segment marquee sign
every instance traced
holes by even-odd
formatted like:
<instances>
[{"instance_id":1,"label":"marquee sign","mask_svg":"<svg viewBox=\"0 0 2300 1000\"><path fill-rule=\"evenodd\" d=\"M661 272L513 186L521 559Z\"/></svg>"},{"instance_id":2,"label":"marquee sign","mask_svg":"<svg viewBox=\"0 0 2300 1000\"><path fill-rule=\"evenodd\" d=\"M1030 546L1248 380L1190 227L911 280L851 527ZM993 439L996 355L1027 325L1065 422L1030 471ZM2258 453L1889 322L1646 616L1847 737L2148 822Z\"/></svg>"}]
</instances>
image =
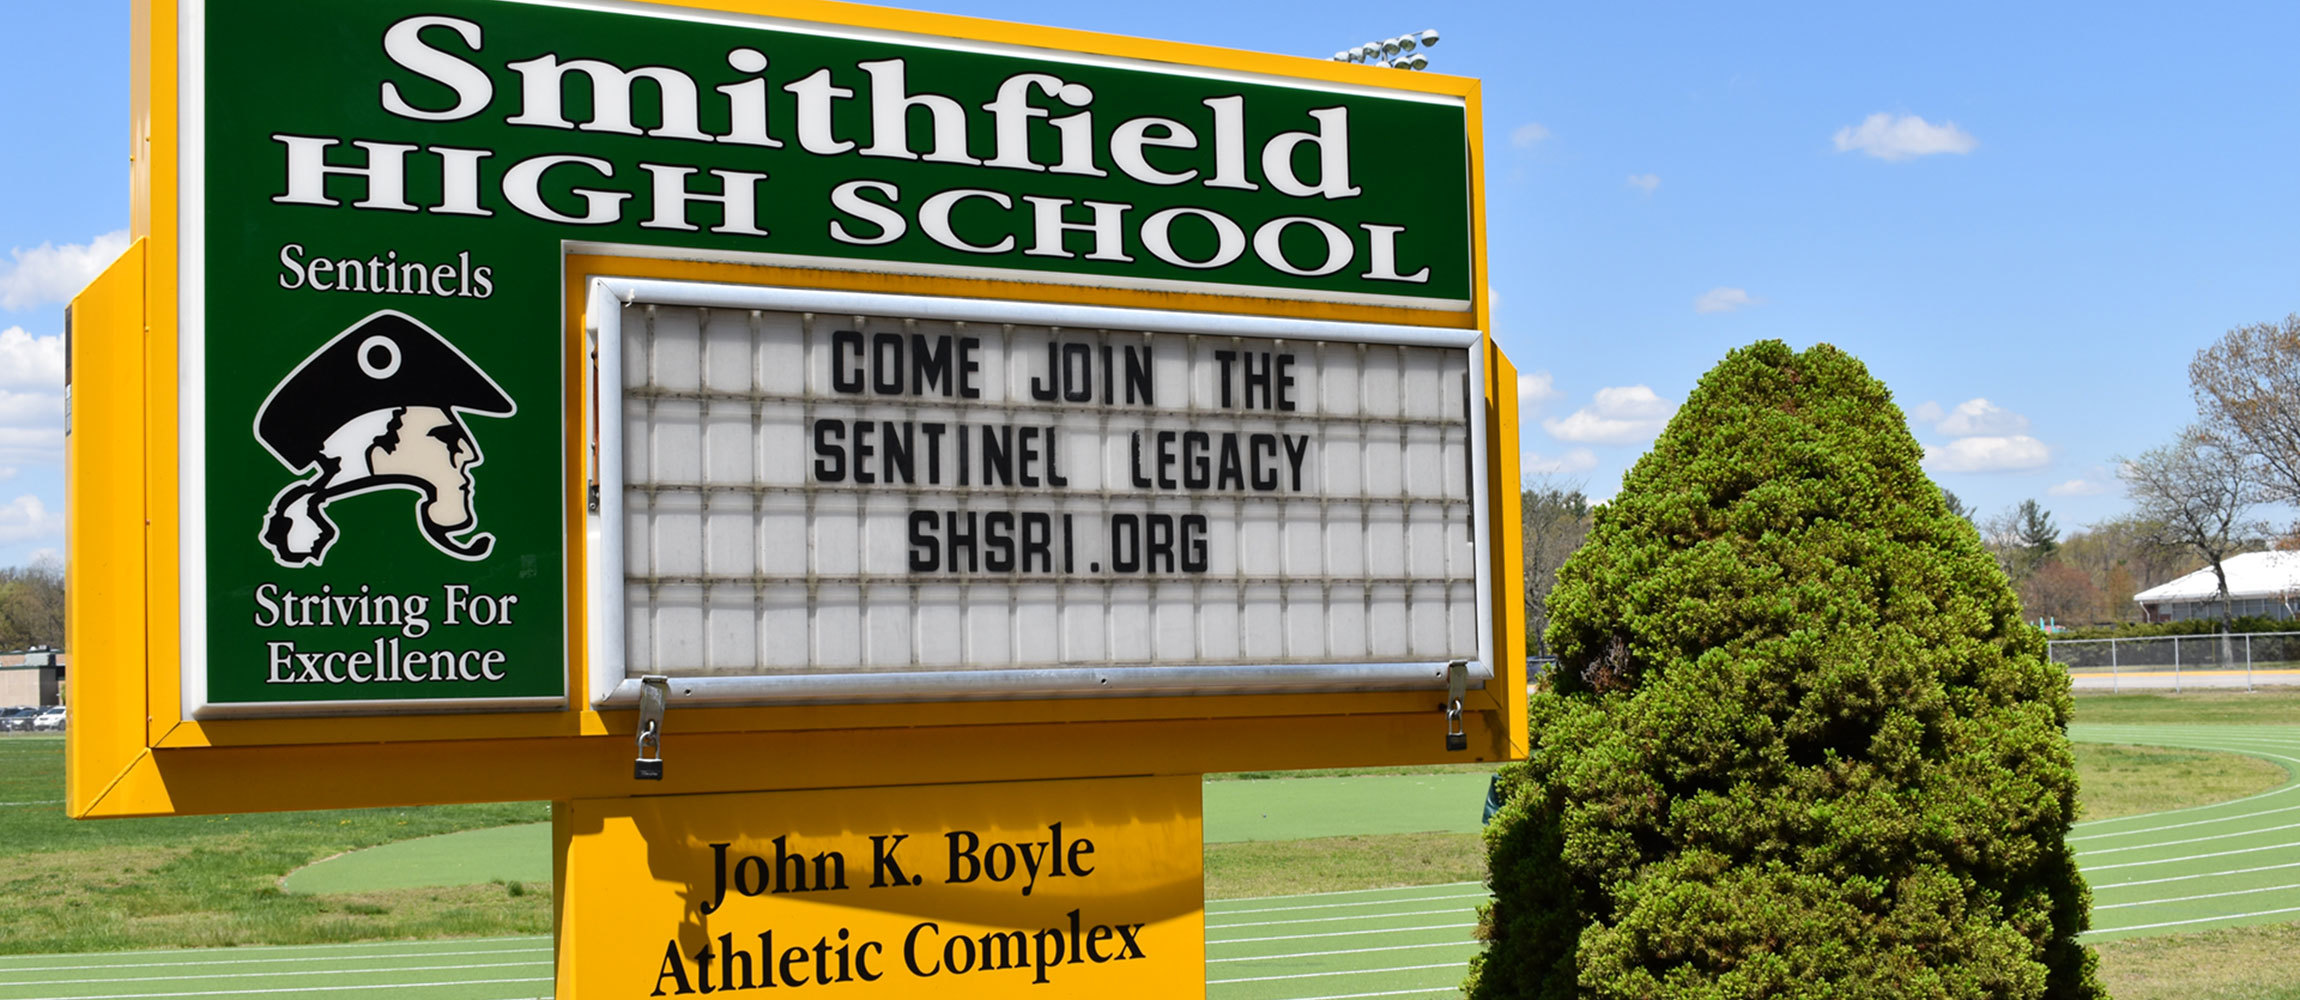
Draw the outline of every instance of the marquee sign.
<instances>
[{"instance_id":1,"label":"marquee sign","mask_svg":"<svg viewBox=\"0 0 2300 1000\"><path fill-rule=\"evenodd\" d=\"M1460 311L1474 299L1465 104L1455 97L673 6L480 0L313 9L292 0L210 0L183 8L179 407L183 708L188 717L552 708L569 705L570 555L569 393L561 282L569 250ZM804 345L776 339L751 360L773 371L788 350L805 387L760 385L762 464L743 481L761 511L738 587L720 566L627 573L632 649L627 672L778 675L1030 667L1480 661L1471 477L1481 423L1467 412L1474 328L1441 345L1343 325L1179 330L1139 316L1071 336L1076 317L984 316L1022 331L977 337L893 303ZM707 515L718 552L727 491L648 484L647 531ZM788 505L805 504L816 536L855 522L853 543L788 549ZM982 617L1002 601L1047 625L1020 630ZM667 541L647 559L697 562L693 543ZM1055 687L1108 687L1108 679L1074 675ZM801 303L759 321L788 327Z\"/></svg>"},{"instance_id":2,"label":"marquee sign","mask_svg":"<svg viewBox=\"0 0 2300 1000\"><path fill-rule=\"evenodd\" d=\"M1484 368L1475 331L650 281L600 280L591 301L602 387L596 605L626 612L599 617L594 696L630 699L645 674L679 678L678 695L705 701L871 700L1069 694L1430 687L1453 661L1490 665L1485 595L1483 422L1470 417Z\"/></svg>"}]
</instances>

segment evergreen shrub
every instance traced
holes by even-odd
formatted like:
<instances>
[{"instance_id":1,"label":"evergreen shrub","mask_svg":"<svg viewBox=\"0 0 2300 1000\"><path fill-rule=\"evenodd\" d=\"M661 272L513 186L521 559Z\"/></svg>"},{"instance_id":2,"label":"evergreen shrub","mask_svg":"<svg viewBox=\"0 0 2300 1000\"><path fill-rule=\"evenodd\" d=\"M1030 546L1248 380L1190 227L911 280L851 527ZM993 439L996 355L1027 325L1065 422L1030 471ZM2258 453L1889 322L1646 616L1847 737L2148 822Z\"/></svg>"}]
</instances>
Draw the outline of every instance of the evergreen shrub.
<instances>
[{"instance_id":1,"label":"evergreen shrub","mask_svg":"<svg viewBox=\"0 0 2300 1000\"><path fill-rule=\"evenodd\" d=\"M1530 701L1531 759L1504 769L1508 803L1485 831L1494 900L1480 922L1488 949L1471 963L1472 998L2098 998L2092 952L2078 943L2090 902L2066 841L2078 789L2065 728L2072 705L2066 680L1971 525L1948 511L1890 394L1857 360L1826 344L1798 353L1770 340L1734 352L1704 377L1648 454L1635 465L1552 590L1547 641L1561 658Z\"/></svg>"}]
</instances>

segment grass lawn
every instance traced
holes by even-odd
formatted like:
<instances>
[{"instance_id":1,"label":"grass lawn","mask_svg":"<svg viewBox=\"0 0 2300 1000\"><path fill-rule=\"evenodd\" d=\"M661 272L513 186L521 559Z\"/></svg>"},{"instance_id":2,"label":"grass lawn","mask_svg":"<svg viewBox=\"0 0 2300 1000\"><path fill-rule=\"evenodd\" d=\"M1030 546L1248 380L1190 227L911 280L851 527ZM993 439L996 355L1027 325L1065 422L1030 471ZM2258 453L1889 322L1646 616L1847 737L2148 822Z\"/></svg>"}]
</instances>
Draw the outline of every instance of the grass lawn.
<instances>
[{"instance_id":1,"label":"grass lawn","mask_svg":"<svg viewBox=\"0 0 2300 1000\"><path fill-rule=\"evenodd\" d=\"M2278 924L2166 936L2134 938L2097 945L2102 983L2116 1000L2289 1000L2300 995L2300 970L2291 959L2300 952L2300 924Z\"/></svg>"},{"instance_id":2,"label":"grass lawn","mask_svg":"<svg viewBox=\"0 0 2300 1000\"><path fill-rule=\"evenodd\" d=\"M2089 724L2300 724L2300 689L2264 688L2255 692L2221 691L2180 693L2076 694L2074 722Z\"/></svg>"},{"instance_id":3,"label":"grass lawn","mask_svg":"<svg viewBox=\"0 0 2300 1000\"><path fill-rule=\"evenodd\" d=\"M489 885L322 896L287 895L277 882L300 865L342 852L437 833L548 820L546 804L521 803L74 822L62 813L62 739L56 736L0 736L0 954L28 954L177 946L315 943L383 938L540 933L550 929L549 887Z\"/></svg>"},{"instance_id":4,"label":"grass lawn","mask_svg":"<svg viewBox=\"0 0 2300 1000\"><path fill-rule=\"evenodd\" d=\"M2276 763L2248 756L2199 750L2087 743L2073 744L2080 784L2081 820L2097 820L2231 800L2273 789L2285 783L2288 773Z\"/></svg>"}]
</instances>

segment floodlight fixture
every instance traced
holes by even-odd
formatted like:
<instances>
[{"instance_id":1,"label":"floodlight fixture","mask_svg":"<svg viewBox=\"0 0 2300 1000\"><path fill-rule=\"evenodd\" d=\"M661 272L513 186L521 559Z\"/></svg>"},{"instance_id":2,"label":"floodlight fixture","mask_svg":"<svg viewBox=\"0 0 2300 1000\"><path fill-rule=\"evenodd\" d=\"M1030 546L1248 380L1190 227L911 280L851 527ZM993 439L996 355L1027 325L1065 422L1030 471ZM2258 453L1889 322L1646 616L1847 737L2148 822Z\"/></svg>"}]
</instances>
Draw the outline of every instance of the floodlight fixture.
<instances>
[{"instance_id":1,"label":"floodlight fixture","mask_svg":"<svg viewBox=\"0 0 2300 1000\"><path fill-rule=\"evenodd\" d=\"M1434 29L1428 29L1418 33L1409 33L1381 40L1363 43L1355 51L1344 50L1335 54L1335 60L1407 70L1420 70L1428 68L1429 59L1415 50L1429 48L1437 43L1440 34Z\"/></svg>"}]
</instances>

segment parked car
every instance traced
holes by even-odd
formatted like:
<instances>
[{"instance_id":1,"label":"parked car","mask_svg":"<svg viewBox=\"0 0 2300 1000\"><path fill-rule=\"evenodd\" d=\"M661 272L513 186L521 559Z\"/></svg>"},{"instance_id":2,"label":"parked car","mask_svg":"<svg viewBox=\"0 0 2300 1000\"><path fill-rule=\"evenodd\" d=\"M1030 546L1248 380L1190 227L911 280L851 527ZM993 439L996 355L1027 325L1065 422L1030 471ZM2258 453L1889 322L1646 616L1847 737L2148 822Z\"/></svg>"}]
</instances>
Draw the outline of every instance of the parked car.
<instances>
[{"instance_id":1,"label":"parked car","mask_svg":"<svg viewBox=\"0 0 2300 1000\"><path fill-rule=\"evenodd\" d=\"M65 728L66 718L66 709L62 706L53 706L42 711L32 720L32 731L61 731Z\"/></svg>"},{"instance_id":2,"label":"parked car","mask_svg":"<svg viewBox=\"0 0 2300 1000\"><path fill-rule=\"evenodd\" d=\"M0 710L0 731L28 731L34 718L40 713L41 709L37 707L20 706Z\"/></svg>"}]
</instances>

